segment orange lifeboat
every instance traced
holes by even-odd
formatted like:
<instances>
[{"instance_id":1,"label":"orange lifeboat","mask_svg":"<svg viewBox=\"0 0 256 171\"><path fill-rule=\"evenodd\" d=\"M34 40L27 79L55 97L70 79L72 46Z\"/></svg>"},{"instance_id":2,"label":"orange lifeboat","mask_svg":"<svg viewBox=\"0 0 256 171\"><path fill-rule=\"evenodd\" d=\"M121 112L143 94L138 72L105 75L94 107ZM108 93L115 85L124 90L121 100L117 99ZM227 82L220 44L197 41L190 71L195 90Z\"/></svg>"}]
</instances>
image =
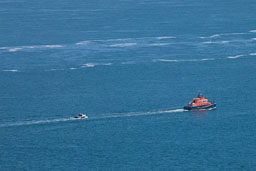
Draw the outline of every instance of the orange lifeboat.
<instances>
[{"instance_id":1,"label":"orange lifeboat","mask_svg":"<svg viewBox=\"0 0 256 171\"><path fill-rule=\"evenodd\" d=\"M216 108L216 103L212 103L207 101L209 100L204 97L203 96L200 92L198 96L198 97L193 99L187 106L184 106L184 109L189 110L208 109L212 109Z\"/></svg>"}]
</instances>

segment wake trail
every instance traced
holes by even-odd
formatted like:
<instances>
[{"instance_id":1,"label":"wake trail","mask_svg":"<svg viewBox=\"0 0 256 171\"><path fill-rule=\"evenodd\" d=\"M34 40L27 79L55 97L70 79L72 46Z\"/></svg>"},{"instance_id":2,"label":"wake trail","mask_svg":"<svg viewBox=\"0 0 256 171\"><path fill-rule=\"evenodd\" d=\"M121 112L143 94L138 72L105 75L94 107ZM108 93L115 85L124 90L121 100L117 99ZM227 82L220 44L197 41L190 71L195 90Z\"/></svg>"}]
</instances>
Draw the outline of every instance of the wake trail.
<instances>
[{"instance_id":1,"label":"wake trail","mask_svg":"<svg viewBox=\"0 0 256 171\"><path fill-rule=\"evenodd\" d=\"M151 111L143 112L135 112L119 113L115 113L107 115L103 115L98 117L94 117L88 118L92 120L94 119L98 119L113 118L132 117L139 116L151 115L162 114L173 113L184 112L188 110L180 109L168 109L166 110Z\"/></svg>"},{"instance_id":2,"label":"wake trail","mask_svg":"<svg viewBox=\"0 0 256 171\"><path fill-rule=\"evenodd\" d=\"M6 127L21 126L33 125L40 124L52 123L59 122L63 122L68 121L75 120L75 118L70 117L68 118L62 118L50 119L40 120L24 121L14 122L10 123L6 123L0 124L0 128Z\"/></svg>"},{"instance_id":3,"label":"wake trail","mask_svg":"<svg viewBox=\"0 0 256 171\"><path fill-rule=\"evenodd\" d=\"M25 126L41 124L47 124L61 122L65 122L79 120L87 121L94 120L108 119L115 118L129 117L144 116L148 115L165 114L172 113L185 112L186 110L182 109L170 109L153 111L137 112L116 113L111 113L93 117L87 116L90 118L86 119L79 119L71 117L67 118L63 118L49 119L41 120L23 121L8 123L6 123L0 124L0 128L10 127L21 126Z\"/></svg>"}]
</instances>

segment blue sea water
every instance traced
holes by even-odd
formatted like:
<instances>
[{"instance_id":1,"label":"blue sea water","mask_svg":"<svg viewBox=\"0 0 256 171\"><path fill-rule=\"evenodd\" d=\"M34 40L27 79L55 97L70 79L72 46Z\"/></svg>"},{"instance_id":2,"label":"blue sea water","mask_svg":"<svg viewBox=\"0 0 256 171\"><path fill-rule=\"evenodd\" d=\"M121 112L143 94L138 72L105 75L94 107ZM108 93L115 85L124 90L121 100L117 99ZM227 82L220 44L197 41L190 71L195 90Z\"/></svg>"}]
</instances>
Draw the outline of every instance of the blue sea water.
<instances>
[{"instance_id":1,"label":"blue sea water","mask_svg":"<svg viewBox=\"0 0 256 171\"><path fill-rule=\"evenodd\" d=\"M72 1L64 0L48 1L0 0L0 170L256 170L256 129L255 125L256 77L256 1L250 0L239 1L201 0L190 1L186 0L80 0ZM198 112L183 111L183 107L200 91L210 100L217 102L217 110ZM76 120L71 117L84 112L89 118L85 120Z\"/></svg>"}]
</instances>

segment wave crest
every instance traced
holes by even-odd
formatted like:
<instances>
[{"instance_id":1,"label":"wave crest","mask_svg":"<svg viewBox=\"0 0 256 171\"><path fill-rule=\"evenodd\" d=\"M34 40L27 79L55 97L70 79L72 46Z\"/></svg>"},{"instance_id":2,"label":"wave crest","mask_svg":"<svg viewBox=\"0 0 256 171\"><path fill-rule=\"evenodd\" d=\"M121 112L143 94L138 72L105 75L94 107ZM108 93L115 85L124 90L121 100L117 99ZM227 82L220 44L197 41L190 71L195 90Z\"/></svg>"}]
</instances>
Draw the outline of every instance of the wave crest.
<instances>
[{"instance_id":1,"label":"wave crest","mask_svg":"<svg viewBox=\"0 0 256 171\"><path fill-rule=\"evenodd\" d=\"M14 69L10 70L2 70L5 72L20 72L18 70Z\"/></svg>"},{"instance_id":2,"label":"wave crest","mask_svg":"<svg viewBox=\"0 0 256 171\"><path fill-rule=\"evenodd\" d=\"M165 39L173 39L177 37L174 36L164 36L160 37L156 37L156 39L160 40Z\"/></svg>"},{"instance_id":3,"label":"wave crest","mask_svg":"<svg viewBox=\"0 0 256 171\"><path fill-rule=\"evenodd\" d=\"M182 60L174 59L175 60L167 59L154 59L153 62L195 62L200 61L198 62L202 61L206 61L215 60L215 58L205 58L203 59L186 59Z\"/></svg>"},{"instance_id":4,"label":"wave crest","mask_svg":"<svg viewBox=\"0 0 256 171\"><path fill-rule=\"evenodd\" d=\"M87 64L83 64L82 67L89 67L102 66L109 66L113 64L111 63L85 63Z\"/></svg>"},{"instance_id":5,"label":"wave crest","mask_svg":"<svg viewBox=\"0 0 256 171\"><path fill-rule=\"evenodd\" d=\"M255 56L256 56L256 53L251 53L248 55Z\"/></svg>"},{"instance_id":6,"label":"wave crest","mask_svg":"<svg viewBox=\"0 0 256 171\"><path fill-rule=\"evenodd\" d=\"M239 58L246 55L237 55L235 56L229 56L226 58L233 59Z\"/></svg>"},{"instance_id":7,"label":"wave crest","mask_svg":"<svg viewBox=\"0 0 256 171\"><path fill-rule=\"evenodd\" d=\"M108 45L111 47L125 47L134 46L138 43L119 43L121 44L116 44Z\"/></svg>"}]
</instances>

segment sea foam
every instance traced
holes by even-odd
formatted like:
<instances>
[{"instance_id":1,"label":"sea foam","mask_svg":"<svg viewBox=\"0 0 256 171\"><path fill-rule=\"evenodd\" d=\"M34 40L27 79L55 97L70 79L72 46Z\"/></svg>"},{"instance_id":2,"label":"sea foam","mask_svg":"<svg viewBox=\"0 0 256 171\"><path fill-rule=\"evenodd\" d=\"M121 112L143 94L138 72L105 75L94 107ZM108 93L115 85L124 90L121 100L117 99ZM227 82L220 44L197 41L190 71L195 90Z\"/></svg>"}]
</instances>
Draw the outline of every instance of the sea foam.
<instances>
[{"instance_id":1,"label":"sea foam","mask_svg":"<svg viewBox=\"0 0 256 171\"><path fill-rule=\"evenodd\" d=\"M42 45L42 47L49 48L60 48L64 46L62 45Z\"/></svg>"},{"instance_id":2,"label":"sea foam","mask_svg":"<svg viewBox=\"0 0 256 171\"><path fill-rule=\"evenodd\" d=\"M215 34L210 36L202 37L199 38L203 39L216 38L218 37L232 35L240 35L249 34L247 33L239 32L241 33L229 33Z\"/></svg>"},{"instance_id":3,"label":"sea foam","mask_svg":"<svg viewBox=\"0 0 256 171\"><path fill-rule=\"evenodd\" d=\"M246 55L237 55L235 56L229 56L226 58L233 59L239 58Z\"/></svg>"},{"instance_id":4,"label":"sea foam","mask_svg":"<svg viewBox=\"0 0 256 171\"><path fill-rule=\"evenodd\" d=\"M100 119L115 118L130 117L143 116L150 115L154 115L167 114L171 113L186 112L186 110L182 109L169 109L165 110L151 111L139 112L135 112L119 113L112 113L106 114L102 116L92 118L91 116L90 118L91 120L96 119Z\"/></svg>"},{"instance_id":5,"label":"sea foam","mask_svg":"<svg viewBox=\"0 0 256 171\"><path fill-rule=\"evenodd\" d=\"M215 34L207 37L200 37L201 39L214 38L219 37L221 35L219 34Z\"/></svg>"},{"instance_id":6,"label":"sea foam","mask_svg":"<svg viewBox=\"0 0 256 171\"><path fill-rule=\"evenodd\" d=\"M20 72L18 70L14 69L10 70L2 70L5 72Z\"/></svg>"},{"instance_id":7,"label":"sea foam","mask_svg":"<svg viewBox=\"0 0 256 171\"><path fill-rule=\"evenodd\" d=\"M125 47L134 46L138 43L122 43L120 44L116 44L108 45L111 47Z\"/></svg>"},{"instance_id":8,"label":"sea foam","mask_svg":"<svg viewBox=\"0 0 256 171\"><path fill-rule=\"evenodd\" d=\"M82 41L75 44L78 45L86 45L91 42L89 41Z\"/></svg>"},{"instance_id":9,"label":"sea foam","mask_svg":"<svg viewBox=\"0 0 256 171\"><path fill-rule=\"evenodd\" d=\"M80 67L89 67L102 66L109 66L113 64L111 63L88 63L84 64Z\"/></svg>"},{"instance_id":10,"label":"sea foam","mask_svg":"<svg viewBox=\"0 0 256 171\"><path fill-rule=\"evenodd\" d=\"M180 60L176 59L172 60L168 59L154 59L153 62L197 62L198 60L198 62L202 61L206 61L215 60L215 58L205 58L203 59L188 59Z\"/></svg>"},{"instance_id":11,"label":"sea foam","mask_svg":"<svg viewBox=\"0 0 256 171\"><path fill-rule=\"evenodd\" d=\"M83 119L83 121L92 120L107 119L115 118L130 117L143 116L150 115L165 114L182 112L186 112L186 110L179 108L181 109L170 109L154 111L136 112L118 113L113 113L105 114L100 116L94 117L90 117L87 119ZM21 121L9 123L4 123L0 124L0 128L6 127L23 126L32 125L43 124L47 124L59 122L75 121L76 120L82 121L81 119L78 119L71 117L67 118L61 118L49 119L39 120L25 121Z\"/></svg>"},{"instance_id":12,"label":"sea foam","mask_svg":"<svg viewBox=\"0 0 256 171\"><path fill-rule=\"evenodd\" d=\"M74 120L76 120L76 118L57 118L55 119L50 119L40 120L24 121L10 123L0 124L0 127L6 127L21 126L31 125L42 124L51 123L60 122L64 122Z\"/></svg>"},{"instance_id":13,"label":"sea foam","mask_svg":"<svg viewBox=\"0 0 256 171\"><path fill-rule=\"evenodd\" d=\"M171 44L169 43L153 43L151 44L146 45L148 46L166 46Z\"/></svg>"},{"instance_id":14,"label":"sea foam","mask_svg":"<svg viewBox=\"0 0 256 171\"><path fill-rule=\"evenodd\" d=\"M9 47L0 47L0 49L7 50L9 52L16 52L22 50L31 49L35 49L50 48L60 48L65 46L63 45L33 45L31 46L25 46Z\"/></svg>"},{"instance_id":15,"label":"sea foam","mask_svg":"<svg viewBox=\"0 0 256 171\"><path fill-rule=\"evenodd\" d=\"M11 48L7 50L10 52L14 52L24 49L22 48Z\"/></svg>"},{"instance_id":16,"label":"sea foam","mask_svg":"<svg viewBox=\"0 0 256 171\"><path fill-rule=\"evenodd\" d=\"M82 67L94 67L96 65L92 63L86 63L88 64L83 64Z\"/></svg>"},{"instance_id":17,"label":"sea foam","mask_svg":"<svg viewBox=\"0 0 256 171\"><path fill-rule=\"evenodd\" d=\"M208 42L203 42L203 44L225 44L231 42L229 41L206 41Z\"/></svg>"},{"instance_id":18,"label":"sea foam","mask_svg":"<svg viewBox=\"0 0 256 171\"><path fill-rule=\"evenodd\" d=\"M156 37L156 39L160 40L165 39L173 39L177 37L174 36L164 36L160 37Z\"/></svg>"}]
</instances>

